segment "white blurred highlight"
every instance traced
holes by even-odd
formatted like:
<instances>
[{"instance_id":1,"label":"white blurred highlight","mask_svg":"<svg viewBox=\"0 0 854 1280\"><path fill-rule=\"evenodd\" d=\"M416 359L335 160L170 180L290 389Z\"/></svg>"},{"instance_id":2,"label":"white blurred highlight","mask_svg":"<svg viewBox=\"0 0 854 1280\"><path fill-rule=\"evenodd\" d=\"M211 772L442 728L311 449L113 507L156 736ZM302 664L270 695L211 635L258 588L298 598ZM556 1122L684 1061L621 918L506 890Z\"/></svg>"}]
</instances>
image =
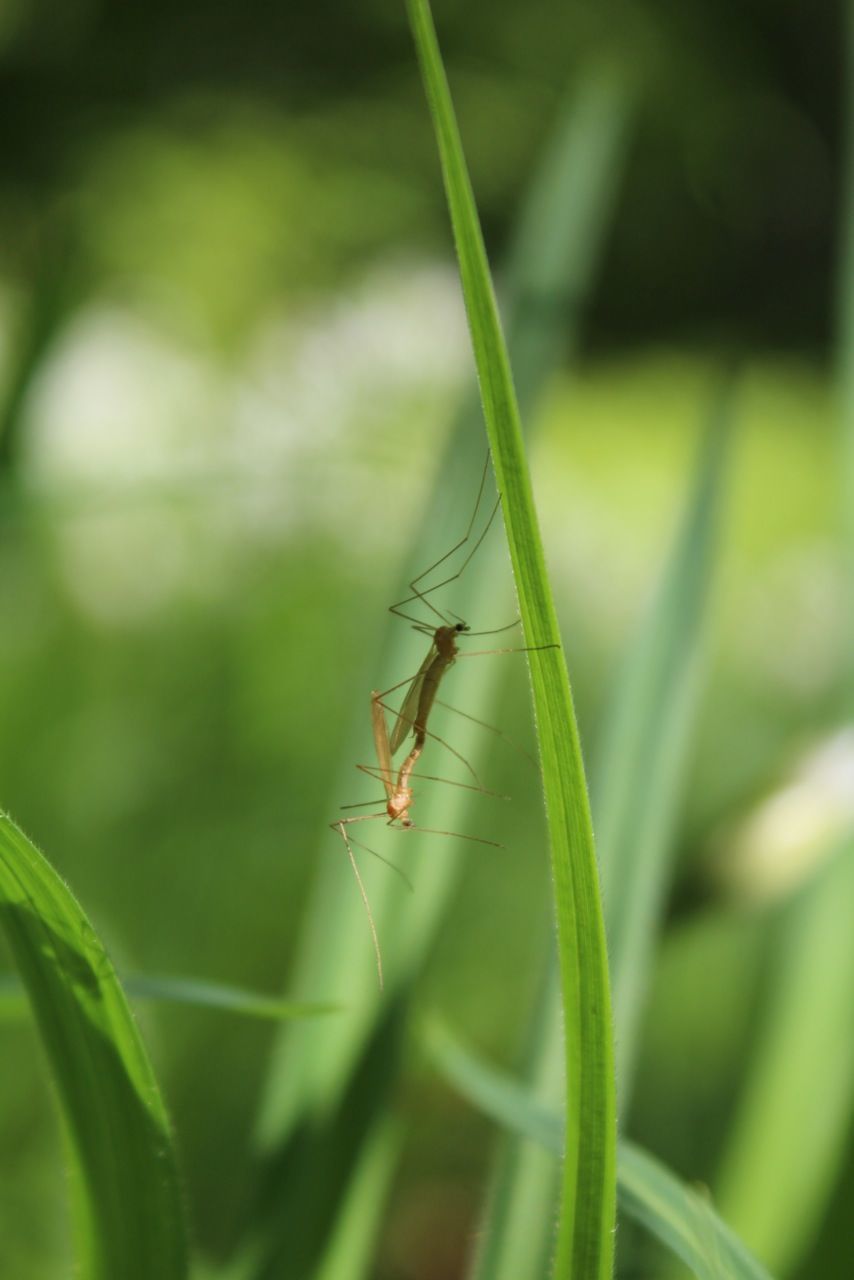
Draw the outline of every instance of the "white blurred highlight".
<instances>
[{"instance_id":1,"label":"white blurred highlight","mask_svg":"<svg viewBox=\"0 0 854 1280\"><path fill-rule=\"evenodd\" d=\"M403 264L373 270L347 294L305 305L296 315L269 320L231 364L200 347L190 348L130 311L102 306L82 313L42 373L28 404L26 481L35 499L60 518L50 522L62 571L79 606L103 622L135 621L178 598L219 591L245 543L277 539L315 527L340 536L349 553L371 555L395 521L405 521L431 454L418 423L447 419L469 358L463 309L454 272L445 266ZM365 492L376 491L376 465L400 468L408 453L414 484L387 488L381 519L366 517Z\"/></svg>"},{"instance_id":2,"label":"white blurred highlight","mask_svg":"<svg viewBox=\"0 0 854 1280\"><path fill-rule=\"evenodd\" d=\"M760 804L732 834L719 864L722 875L739 896L753 901L775 898L792 891L824 861L847 835L854 835L854 728L847 726L803 756L790 781Z\"/></svg>"}]
</instances>

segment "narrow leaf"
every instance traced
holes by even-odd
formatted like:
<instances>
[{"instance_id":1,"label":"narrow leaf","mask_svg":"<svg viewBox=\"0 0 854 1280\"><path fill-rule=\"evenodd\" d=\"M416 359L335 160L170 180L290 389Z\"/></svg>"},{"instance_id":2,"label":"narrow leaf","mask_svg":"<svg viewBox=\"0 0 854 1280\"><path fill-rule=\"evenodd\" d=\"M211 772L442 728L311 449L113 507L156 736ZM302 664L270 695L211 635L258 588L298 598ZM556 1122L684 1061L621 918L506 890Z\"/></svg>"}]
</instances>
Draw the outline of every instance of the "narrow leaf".
<instances>
[{"instance_id":1,"label":"narrow leaf","mask_svg":"<svg viewBox=\"0 0 854 1280\"><path fill-rule=\"evenodd\" d=\"M361 1280L373 1273L372 1261L383 1210L389 1195L403 1140L403 1125L392 1114L386 1113L374 1126L367 1138L351 1178L324 1255L312 1280Z\"/></svg>"},{"instance_id":2,"label":"narrow leaf","mask_svg":"<svg viewBox=\"0 0 854 1280\"><path fill-rule=\"evenodd\" d=\"M313 1004L288 1001L229 985L212 983L203 980L163 975L130 974L122 976L122 984L126 993L132 998L191 1005L216 1011L265 1020L282 1021L298 1018L320 1016L338 1011L339 1006L322 1003ZM19 1020L28 1016L29 1007L23 987L15 976L5 975L0 978L0 1021Z\"/></svg>"},{"instance_id":3,"label":"narrow leaf","mask_svg":"<svg viewBox=\"0 0 854 1280\"><path fill-rule=\"evenodd\" d=\"M854 1006L854 929L850 926L854 893L854 844L850 840L836 850L810 883L784 908L776 933L769 995L757 1033L756 1048L749 1061L744 1087L724 1150L720 1175L715 1184L728 1219L763 1259L780 1272L790 1272L812 1240L845 1151L854 1095L854 1037L851 1032L851 1011Z\"/></svg>"},{"instance_id":4,"label":"narrow leaf","mask_svg":"<svg viewBox=\"0 0 854 1280\"><path fill-rule=\"evenodd\" d=\"M699 1280L770 1280L770 1275L751 1254L713 1209L708 1194L684 1184L660 1162L634 1144L621 1141L618 1159L618 1193L620 1208L655 1236L678 1257L684 1261Z\"/></svg>"},{"instance_id":5,"label":"narrow leaf","mask_svg":"<svg viewBox=\"0 0 854 1280\"><path fill-rule=\"evenodd\" d=\"M135 974L127 977L124 986L131 997L185 1004L248 1017L279 1021L319 1016L337 1012L339 1008L336 1004L317 1002L313 1003L290 1001L233 986L184 977Z\"/></svg>"},{"instance_id":6,"label":"narrow leaf","mask_svg":"<svg viewBox=\"0 0 854 1280\"><path fill-rule=\"evenodd\" d=\"M721 483L732 410L732 379L728 376L721 380L708 409L704 441L686 511L656 598L631 648L620 680L594 774L593 811L603 883L616 1027L618 1101L624 1110L629 1096L638 1023L672 855L673 835L698 700L708 598L715 551ZM509 1139L492 1192L488 1220L480 1238L474 1280L537 1280L545 1241L551 1239L556 1195L555 1171L536 1149ZM526 1054L525 1075L529 1087L554 1107L560 1107L562 1081L557 1058L562 1016L556 982L550 973L544 1005L535 1018Z\"/></svg>"},{"instance_id":7,"label":"narrow leaf","mask_svg":"<svg viewBox=\"0 0 854 1280\"><path fill-rule=\"evenodd\" d=\"M78 1274L86 1280L175 1280L186 1275L184 1212L168 1121L142 1041L106 952L77 902L40 853L6 815L0 813L0 919L29 996L56 1087L71 1154L79 1253Z\"/></svg>"},{"instance_id":8,"label":"narrow leaf","mask_svg":"<svg viewBox=\"0 0 854 1280\"><path fill-rule=\"evenodd\" d=\"M539 1145L510 1132L503 1137L491 1185L483 1228L478 1234L478 1243L471 1270L472 1280L541 1280L548 1270L554 1232L554 1210L559 1190L559 1164ZM563 1090L562 1034L556 962L549 960L543 992L533 1021L522 1072L528 1094L553 1114L559 1106Z\"/></svg>"},{"instance_id":9,"label":"narrow leaf","mask_svg":"<svg viewBox=\"0 0 854 1280\"><path fill-rule=\"evenodd\" d=\"M322 842L316 890L307 913L293 988L306 998L330 994L346 1008L337 1018L293 1023L282 1031L275 1048L256 1141L271 1172L288 1165L302 1129L335 1114L339 1096L348 1088L350 1112L381 1114L386 1102L373 1087L374 1046L383 1037L384 1013L395 997L402 1004L428 956L466 859L455 842L429 838L411 855L416 894L403 894L385 868L362 864L381 938L387 975L385 1007L378 1000L375 968L362 906L330 832ZM503 300L522 405L535 427L542 392L580 324L609 229L613 195L622 163L629 103L619 80L601 75L568 94L520 212L519 227L504 277ZM481 411L473 395L463 400L399 579L405 582L449 549L449 530L462 530L482 473ZM367 692L386 671L394 681L414 671L408 629L390 617L381 654L373 654L352 711L353 727L343 736L342 769L330 797L330 815L343 800L353 799L353 761L367 758ZM465 615L477 625L488 626L508 616L506 556L496 532L479 548L476 573L465 581ZM487 658L469 663L465 672L465 710L489 720L503 681L512 677L511 662ZM467 793L454 788L425 790L417 798L420 824L461 833L472 829ZM287 1249L288 1222L278 1209L266 1218L259 1205L254 1245L246 1252L242 1274L263 1275L253 1263L266 1236L272 1257ZM454 746L476 765L485 737L471 721L461 720L454 730ZM332 1133L324 1167L345 1165L348 1154ZM264 1182L264 1204L280 1206L270 1172ZM314 1204L330 1192L325 1185L313 1188ZM312 1177L303 1164L303 1182Z\"/></svg>"},{"instance_id":10,"label":"narrow leaf","mask_svg":"<svg viewBox=\"0 0 854 1280\"><path fill-rule=\"evenodd\" d=\"M526 644L535 649L530 666L551 848L564 1021L566 1072L566 1140L554 1270L559 1277L611 1277L615 1204L615 1097L608 969L591 820L575 716L534 508L515 393L477 214L450 94L426 0L409 0L409 12L438 143L483 406L517 588Z\"/></svg>"},{"instance_id":11,"label":"narrow leaf","mask_svg":"<svg viewBox=\"0 0 854 1280\"><path fill-rule=\"evenodd\" d=\"M728 371L716 389L708 409L704 440L685 516L653 607L630 648L595 769L594 796L595 827L602 874L611 973L620 1111L625 1112L630 1092L639 1022L646 992L646 981L670 875L674 829L679 809L695 717L705 645L704 624L714 558L722 477L733 407L733 380Z\"/></svg>"},{"instance_id":12,"label":"narrow leaf","mask_svg":"<svg viewBox=\"0 0 854 1280\"><path fill-rule=\"evenodd\" d=\"M621 1211L631 1216L685 1263L700 1280L771 1280L768 1272L755 1260L712 1208L707 1197L684 1184L658 1161L631 1143L620 1141L618 1156L618 1199ZM430 1053L449 1082L472 1103L503 1126L535 1142L559 1156L563 1148L564 1125L561 1117L532 1097L515 1079L489 1066L462 1047L445 1029L431 1026L425 1036Z\"/></svg>"}]
</instances>

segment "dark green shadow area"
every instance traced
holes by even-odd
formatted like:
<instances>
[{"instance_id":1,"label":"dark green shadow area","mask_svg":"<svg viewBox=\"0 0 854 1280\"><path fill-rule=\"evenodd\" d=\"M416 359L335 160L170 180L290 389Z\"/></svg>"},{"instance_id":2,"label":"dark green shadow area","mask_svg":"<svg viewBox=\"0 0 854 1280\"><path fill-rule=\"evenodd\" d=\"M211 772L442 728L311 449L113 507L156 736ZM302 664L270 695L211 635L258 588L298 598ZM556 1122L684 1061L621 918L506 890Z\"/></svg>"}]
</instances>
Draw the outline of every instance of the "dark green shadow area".
<instances>
[{"instance_id":1,"label":"dark green shadow area","mask_svg":"<svg viewBox=\"0 0 854 1280\"><path fill-rule=\"evenodd\" d=\"M305 1115L286 1141L259 1170L257 1198L252 1207L255 1223L261 1223L261 1237L271 1241L252 1273L260 1280L306 1280L315 1273L333 1233L340 1205L378 1120L387 1110L400 1076L402 1051L408 1023L409 1001L402 995L384 1005L384 1016L378 1021L336 1106L322 1119Z\"/></svg>"}]
</instances>

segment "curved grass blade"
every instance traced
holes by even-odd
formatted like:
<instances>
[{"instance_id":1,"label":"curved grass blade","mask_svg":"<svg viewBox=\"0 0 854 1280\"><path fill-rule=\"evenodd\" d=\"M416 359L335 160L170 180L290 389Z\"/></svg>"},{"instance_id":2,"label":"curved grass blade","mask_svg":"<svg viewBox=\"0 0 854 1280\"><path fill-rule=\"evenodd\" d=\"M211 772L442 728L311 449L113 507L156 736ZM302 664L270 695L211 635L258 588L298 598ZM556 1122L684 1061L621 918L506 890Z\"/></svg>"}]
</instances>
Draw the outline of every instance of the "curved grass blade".
<instances>
[{"instance_id":1,"label":"curved grass blade","mask_svg":"<svg viewBox=\"0 0 854 1280\"><path fill-rule=\"evenodd\" d=\"M789 1274L810 1244L832 1189L835 1174L844 1155L854 1093L854 1037L851 1033L851 1011L854 1006L854 931L851 927L851 906L854 901L854 841L848 839L783 911L774 945L773 982L733 1124L729 1132L716 1185L720 1203L735 1228L772 1267Z\"/></svg>"},{"instance_id":2,"label":"curved grass blade","mask_svg":"<svg viewBox=\"0 0 854 1280\"><path fill-rule=\"evenodd\" d=\"M707 412L706 432L691 496L654 604L633 645L618 685L603 746L595 761L592 804L603 883L616 1029L618 1103L624 1110L631 1082L635 1030L645 987L644 978L657 928L683 774L698 700L706 607L713 564L723 468L732 414L732 378L722 378ZM473 1273L477 1280L539 1280L543 1242L551 1239L556 1195L554 1166L535 1148L508 1137L493 1184L489 1209ZM561 1014L556 980L549 974L547 996L532 1028L524 1073L529 1086L555 1107L560 1105L559 1034Z\"/></svg>"},{"instance_id":3,"label":"curved grass blade","mask_svg":"<svg viewBox=\"0 0 854 1280\"><path fill-rule=\"evenodd\" d=\"M616 1116L608 965L590 812L574 710L534 508L515 393L466 164L430 12L425 0L409 0L408 8L438 143L484 412L514 572L526 645L543 650L531 655L531 675L550 837L564 1023L566 1074L566 1129L562 1189L555 1254L555 1274L587 1280L611 1276L613 1264Z\"/></svg>"},{"instance_id":4,"label":"curved grass blade","mask_svg":"<svg viewBox=\"0 0 854 1280\"><path fill-rule=\"evenodd\" d=\"M320 1016L338 1011L340 1006L328 1003L303 1003L284 1000L230 985L213 983L203 980L163 975L129 974L122 978L123 989L131 998L148 999L168 1003L179 1003L263 1020L284 1021L298 1018ZM0 976L0 1021L18 1020L29 1015L29 1006L21 983L13 975Z\"/></svg>"},{"instance_id":5,"label":"curved grass blade","mask_svg":"<svg viewBox=\"0 0 854 1280\"><path fill-rule=\"evenodd\" d=\"M493 1171L482 1229L477 1234L477 1246L469 1272L473 1280L540 1280L548 1273L560 1179L559 1165L541 1145L509 1131L503 1135ZM549 957L543 991L533 1021L521 1074L528 1094L553 1115L559 1106L563 1090L562 1036L557 968L554 956Z\"/></svg>"},{"instance_id":6,"label":"curved grass blade","mask_svg":"<svg viewBox=\"0 0 854 1280\"><path fill-rule=\"evenodd\" d=\"M684 1184L658 1161L633 1144L620 1141L617 1165L618 1200L621 1211L632 1217L686 1264L700 1280L770 1280L770 1274L758 1263L716 1213L705 1196ZM445 1029L432 1024L425 1037L430 1054L449 1083L466 1098L500 1124L560 1156L563 1149L564 1124L560 1116L531 1096L517 1081L487 1065L460 1045Z\"/></svg>"},{"instance_id":7,"label":"curved grass blade","mask_svg":"<svg viewBox=\"0 0 854 1280\"><path fill-rule=\"evenodd\" d=\"M383 1209L388 1198L403 1142L404 1128L399 1118L387 1112L373 1127L366 1139L364 1148L356 1165L335 1221L335 1228L328 1242L325 1253L313 1276L313 1280L358 1280L371 1274L375 1240L378 1233Z\"/></svg>"},{"instance_id":8,"label":"curved grass blade","mask_svg":"<svg viewBox=\"0 0 854 1280\"><path fill-rule=\"evenodd\" d=\"M289 1001L230 985L174 976L134 974L124 980L125 990L132 997L204 1007L214 1011L267 1020L282 1021L326 1015L340 1011L340 1006L332 1003Z\"/></svg>"},{"instance_id":9,"label":"curved grass blade","mask_svg":"<svg viewBox=\"0 0 854 1280\"><path fill-rule=\"evenodd\" d=\"M552 368L551 355L562 347L567 325L577 324L585 299L584 280L601 253L615 173L619 170L627 107L623 91L616 82L584 86L572 97L551 144L551 155L561 158L559 172L541 172L519 241L525 250L507 272L514 285L506 301L513 332L527 333L525 317L532 309L539 317L535 343L529 334L519 354L527 408L531 411ZM362 908L333 851L322 857L316 895L308 910L295 987L308 995L330 992L348 1006L346 1015L334 1025L307 1023L287 1030L275 1052L260 1125L259 1144L264 1151L276 1149L299 1122L302 1114L331 1106L378 1014L376 974ZM467 404L461 412L425 518L414 540L410 576L447 548L447 529L469 505L483 468L483 449L475 434L481 411ZM437 847L431 850L426 884L419 873L418 891L406 918L406 972L416 970L436 930L460 864L457 853ZM483 544L477 579L469 585L472 617L495 616L498 584L505 574L504 555ZM467 672L466 707L472 714L487 716L506 668L486 661L471 663ZM358 732L345 747L346 769L330 800L337 805L353 776L352 760L366 758L367 699L357 710ZM407 661L408 635L391 619L385 648L376 666L393 671ZM459 795L430 811L426 825L465 830ZM538 281L564 281L574 305L560 311L539 298ZM371 883L371 903L386 944L382 899L391 878L381 870ZM460 726L460 749L467 758L476 757L476 741ZM393 955L388 954L388 995L398 978ZM376 670L366 672L365 690L376 680ZM558 240L548 227L560 226L564 240ZM366 866L366 879L376 869ZM393 915L400 916L399 899Z\"/></svg>"},{"instance_id":10,"label":"curved grass blade","mask_svg":"<svg viewBox=\"0 0 854 1280\"><path fill-rule=\"evenodd\" d=\"M712 1207L708 1194L686 1185L650 1154L631 1143L621 1141L618 1159L618 1196L621 1210L653 1234L691 1269L700 1280L771 1280L771 1275L752 1255Z\"/></svg>"},{"instance_id":11,"label":"curved grass blade","mask_svg":"<svg viewBox=\"0 0 854 1280\"><path fill-rule=\"evenodd\" d=\"M0 812L0 919L26 988L52 1072L67 1135L74 1182L74 1209L79 1253L77 1274L86 1280L178 1280L187 1274L183 1205L169 1125L148 1057L109 959L79 905L47 862L9 817Z\"/></svg>"},{"instance_id":12,"label":"curved grass blade","mask_svg":"<svg viewBox=\"0 0 854 1280\"><path fill-rule=\"evenodd\" d=\"M547 379L580 323L606 237L627 129L629 101L622 81L610 76L584 80L568 94L525 201L507 273L504 301L523 406L532 417ZM326 1124L350 1078L351 1113L378 1107L377 1095L367 1088L374 1045L383 1035L375 969L361 907L337 859L327 851L321 859L315 894L307 914L294 988L307 997L331 993L347 1007L337 1019L291 1023L276 1042L256 1141L264 1163L264 1205L282 1206L275 1173L293 1156L303 1127ZM450 845L434 844L419 866L417 895L387 900L389 875L373 878L370 893L387 960L386 1001L403 996L424 963L461 870L459 852ZM408 571L399 575L403 582L447 550L447 530L469 506L483 470L479 405L468 395L460 408L429 502L413 541ZM501 616L499 597L506 580L506 556L488 540L479 552L478 574L465 588L470 618ZM237 1261L237 1275L263 1275L256 1261L267 1249L274 1257L288 1230L280 1210L267 1216L260 1199L256 1207L254 1240ZM499 662L473 662L466 674L466 709L487 719L509 669ZM466 831L468 815L464 791L418 798L423 825ZM364 688L376 681L376 670L401 671L410 663L408 635L391 619L382 653L365 674ZM359 707L358 733L351 732L342 753L347 766L330 801L338 804L352 773L352 760L364 758L366 718ZM474 763L483 744L465 720L454 743ZM339 1141L331 1140L326 1164L342 1165L348 1158ZM555 287L566 297L563 305L555 306ZM318 1186L313 1193L315 1204L328 1191Z\"/></svg>"},{"instance_id":13,"label":"curved grass blade","mask_svg":"<svg viewBox=\"0 0 854 1280\"><path fill-rule=\"evenodd\" d=\"M706 411L705 436L684 518L654 604L631 648L621 676L594 772L593 809L602 880L612 985L619 1107L625 1113L630 1092L638 1030L651 956L668 882L674 828L682 792L698 698L702 662L706 650L704 624L715 553L723 472L733 416L734 385L732 372L725 371Z\"/></svg>"}]
</instances>

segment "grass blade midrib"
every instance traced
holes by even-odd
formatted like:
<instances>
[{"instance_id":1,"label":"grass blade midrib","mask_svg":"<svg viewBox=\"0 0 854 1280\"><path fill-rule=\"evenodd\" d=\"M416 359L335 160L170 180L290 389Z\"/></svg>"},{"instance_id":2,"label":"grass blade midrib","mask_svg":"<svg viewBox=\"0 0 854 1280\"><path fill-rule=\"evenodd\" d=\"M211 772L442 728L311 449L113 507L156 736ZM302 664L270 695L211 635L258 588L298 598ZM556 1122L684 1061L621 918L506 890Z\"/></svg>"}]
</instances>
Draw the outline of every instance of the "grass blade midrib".
<instances>
[{"instance_id":1,"label":"grass blade midrib","mask_svg":"<svg viewBox=\"0 0 854 1280\"><path fill-rule=\"evenodd\" d=\"M551 846L565 1030L567 1093L565 1159L555 1258L556 1275L588 1280L612 1274L615 1188L615 1107L607 961L591 820L579 740L569 686L523 452L519 415L486 256L449 91L428 6L421 0L409 0L409 11L437 137L485 417L508 538L526 644L537 649L530 664Z\"/></svg>"}]
</instances>

